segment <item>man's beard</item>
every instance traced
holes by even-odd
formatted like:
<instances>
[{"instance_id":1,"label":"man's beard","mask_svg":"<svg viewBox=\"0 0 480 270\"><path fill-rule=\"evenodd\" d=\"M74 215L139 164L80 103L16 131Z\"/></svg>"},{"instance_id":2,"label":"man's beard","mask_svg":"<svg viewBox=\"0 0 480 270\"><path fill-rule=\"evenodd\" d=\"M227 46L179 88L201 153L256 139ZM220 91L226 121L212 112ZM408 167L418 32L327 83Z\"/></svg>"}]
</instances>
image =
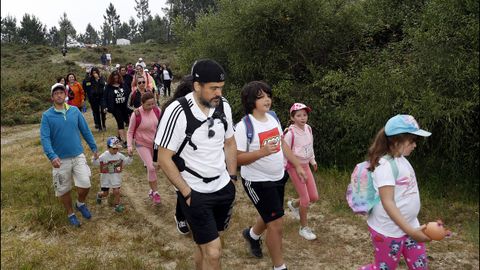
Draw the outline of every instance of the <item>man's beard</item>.
<instances>
[{"instance_id":1,"label":"man's beard","mask_svg":"<svg viewBox=\"0 0 480 270\"><path fill-rule=\"evenodd\" d=\"M204 106L210 108L215 108L219 105L221 98L221 97L214 98L209 101L206 100L202 97L200 97L200 103Z\"/></svg>"}]
</instances>

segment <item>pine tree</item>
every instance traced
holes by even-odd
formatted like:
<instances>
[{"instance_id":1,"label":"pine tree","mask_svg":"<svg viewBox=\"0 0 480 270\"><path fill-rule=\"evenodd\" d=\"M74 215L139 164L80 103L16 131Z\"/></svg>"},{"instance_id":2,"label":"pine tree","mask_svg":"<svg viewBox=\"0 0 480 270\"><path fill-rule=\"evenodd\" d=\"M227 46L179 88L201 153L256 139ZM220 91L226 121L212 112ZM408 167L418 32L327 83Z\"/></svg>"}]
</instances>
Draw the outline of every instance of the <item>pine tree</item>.
<instances>
[{"instance_id":1,"label":"pine tree","mask_svg":"<svg viewBox=\"0 0 480 270\"><path fill-rule=\"evenodd\" d=\"M116 44L117 34L117 32L121 24L120 20L120 16L118 15L117 14L116 10L112 3L111 2L106 10L106 15L103 16L105 21L104 25L107 25L110 29L111 34L111 38L108 43L111 43Z\"/></svg>"},{"instance_id":2,"label":"pine tree","mask_svg":"<svg viewBox=\"0 0 480 270\"><path fill-rule=\"evenodd\" d=\"M40 20L33 15L25 14L22 19L20 23L21 26L19 31L19 35L21 42L28 44L45 44L46 39L45 38L47 32L46 27L40 21Z\"/></svg>"},{"instance_id":3,"label":"pine tree","mask_svg":"<svg viewBox=\"0 0 480 270\"><path fill-rule=\"evenodd\" d=\"M88 23L86 29L84 37L85 39L85 43L90 44L97 44L99 40L99 38L98 34L90 23Z\"/></svg>"},{"instance_id":4,"label":"pine tree","mask_svg":"<svg viewBox=\"0 0 480 270\"><path fill-rule=\"evenodd\" d=\"M16 42L18 39L18 32L19 30L16 25L16 18L11 16L5 16L7 17L1 19L1 38L2 42Z\"/></svg>"},{"instance_id":5,"label":"pine tree","mask_svg":"<svg viewBox=\"0 0 480 270\"><path fill-rule=\"evenodd\" d=\"M59 33L60 31L60 36L64 43L64 45L65 47L68 40L68 37L75 38L76 34L76 31L71 22L67 17L67 15L64 11L62 18L61 16L59 23L60 28Z\"/></svg>"},{"instance_id":6,"label":"pine tree","mask_svg":"<svg viewBox=\"0 0 480 270\"><path fill-rule=\"evenodd\" d=\"M143 39L143 41L146 41L146 37L145 34L147 30L146 28L147 22L151 16L149 8L148 0L135 0L136 6L135 5L135 9L137 12L137 16L140 20L140 24L139 31Z\"/></svg>"}]
</instances>

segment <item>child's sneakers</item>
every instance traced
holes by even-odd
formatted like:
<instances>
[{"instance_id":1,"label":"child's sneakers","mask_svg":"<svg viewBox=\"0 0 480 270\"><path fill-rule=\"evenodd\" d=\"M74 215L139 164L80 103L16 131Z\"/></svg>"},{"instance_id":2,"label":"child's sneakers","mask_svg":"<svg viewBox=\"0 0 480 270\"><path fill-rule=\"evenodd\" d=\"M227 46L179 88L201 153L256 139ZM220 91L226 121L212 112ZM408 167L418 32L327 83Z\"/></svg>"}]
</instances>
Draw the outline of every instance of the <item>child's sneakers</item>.
<instances>
[{"instance_id":1,"label":"child's sneakers","mask_svg":"<svg viewBox=\"0 0 480 270\"><path fill-rule=\"evenodd\" d=\"M75 208L79 211L80 211L83 217L87 219L90 219L91 217L90 211L88 209L86 205L87 204L81 204L83 205L79 206L75 203Z\"/></svg>"},{"instance_id":2,"label":"child's sneakers","mask_svg":"<svg viewBox=\"0 0 480 270\"><path fill-rule=\"evenodd\" d=\"M153 199L153 191L151 188L148 193L148 197L151 199Z\"/></svg>"},{"instance_id":3,"label":"child's sneakers","mask_svg":"<svg viewBox=\"0 0 480 270\"><path fill-rule=\"evenodd\" d=\"M117 204L119 205L116 205L114 209L116 211L114 212L120 213L124 211L125 209L125 207L121 204Z\"/></svg>"},{"instance_id":4,"label":"child's sneakers","mask_svg":"<svg viewBox=\"0 0 480 270\"><path fill-rule=\"evenodd\" d=\"M73 215L68 216L69 221L72 226L76 227L80 227L81 224L80 223L75 214L71 214Z\"/></svg>"},{"instance_id":5,"label":"child's sneakers","mask_svg":"<svg viewBox=\"0 0 480 270\"><path fill-rule=\"evenodd\" d=\"M156 206L157 205L160 204L161 200L159 193L156 191L154 192L153 192L152 196L152 200Z\"/></svg>"},{"instance_id":6,"label":"child's sneakers","mask_svg":"<svg viewBox=\"0 0 480 270\"><path fill-rule=\"evenodd\" d=\"M316 239L316 235L312 232L311 228L307 227L301 227L299 230L299 235L306 239L307 240L314 240Z\"/></svg>"},{"instance_id":7,"label":"child's sneakers","mask_svg":"<svg viewBox=\"0 0 480 270\"><path fill-rule=\"evenodd\" d=\"M98 194L97 192L96 197L96 202L97 204L101 204L102 202L102 197L99 192Z\"/></svg>"},{"instance_id":8,"label":"child's sneakers","mask_svg":"<svg viewBox=\"0 0 480 270\"><path fill-rule=\"evenodd\" d=\"M287 203L287 204L293 215L295 219L300 220L299 208L294 207L293 204L292 200L289 200Z\"/></svg>"}]
</instances>

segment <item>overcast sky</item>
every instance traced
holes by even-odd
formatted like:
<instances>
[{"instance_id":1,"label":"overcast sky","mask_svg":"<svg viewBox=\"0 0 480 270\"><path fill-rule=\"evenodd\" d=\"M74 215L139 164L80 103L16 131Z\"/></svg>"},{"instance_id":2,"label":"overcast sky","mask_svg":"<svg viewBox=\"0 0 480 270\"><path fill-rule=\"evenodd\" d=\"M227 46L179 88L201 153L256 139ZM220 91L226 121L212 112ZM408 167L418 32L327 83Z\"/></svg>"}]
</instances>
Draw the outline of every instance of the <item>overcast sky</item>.
<instances>
[{"instance_id":1,"label":"overcast sky","mask_svg":"<svg viewBox=\"0 0 480 270\"><path fill-rule=\"evenodd\" d=\"M84 33L88 22L98 31L103 23L103 15L105 15L110 2L113 4L122 23L127 22L132 16L138 22L135 9L135 0L43 0L1 0L1 18L11 15L16 18L18 27L23 16L26 13L36 16L42 23L47 25L47 30L54 26L59 28L58 23L64 12L66 12L68 18L72 23L77 33ZM159 15L164 18L162 8L166 7L165 0L149 0L149 7L152 16Z\"/></svg>"}]
</instances>

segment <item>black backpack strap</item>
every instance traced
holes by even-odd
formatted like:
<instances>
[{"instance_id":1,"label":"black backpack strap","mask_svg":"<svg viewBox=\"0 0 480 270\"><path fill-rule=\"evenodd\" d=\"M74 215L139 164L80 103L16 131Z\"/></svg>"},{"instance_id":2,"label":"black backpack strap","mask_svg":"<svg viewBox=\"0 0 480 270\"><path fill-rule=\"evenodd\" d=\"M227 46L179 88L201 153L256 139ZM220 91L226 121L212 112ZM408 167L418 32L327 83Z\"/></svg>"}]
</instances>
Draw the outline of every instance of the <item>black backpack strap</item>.
<instances>
[{"instance_id":1,"label":"black backpack strap","mask_svg":"<svg viewBox=\"0 0 480 270\"><path fill-rule=\"evenodd\" d=\"M186 117L187 127L186 125L186 130L185 132L186 136L179 149L175 155L179 156L186 144L188 142L191 147L195 150L197 149L197 146L191 142L191 138L195 130L202 125L205 121L200 121L196 118L194 116L188 104L188 102L185 97L181 97L176 100L180 103L182 107Z\"/></svg>"},{"instance_id":2,"label":"black backpack strap","mask_svg":"<svg viewBox=\"0 0 480 270\"><path fill-rule=\"evenodd\" d=\"M217 107L216 106L214 113L212 114L212 118L215 119L220 119L222 122L224 126L224 130L227 131L228 124L227 121L226 116L224 112L224 104L223 106L224 101L222 97L220 103Z\"/></svg>"}]
</instances>

